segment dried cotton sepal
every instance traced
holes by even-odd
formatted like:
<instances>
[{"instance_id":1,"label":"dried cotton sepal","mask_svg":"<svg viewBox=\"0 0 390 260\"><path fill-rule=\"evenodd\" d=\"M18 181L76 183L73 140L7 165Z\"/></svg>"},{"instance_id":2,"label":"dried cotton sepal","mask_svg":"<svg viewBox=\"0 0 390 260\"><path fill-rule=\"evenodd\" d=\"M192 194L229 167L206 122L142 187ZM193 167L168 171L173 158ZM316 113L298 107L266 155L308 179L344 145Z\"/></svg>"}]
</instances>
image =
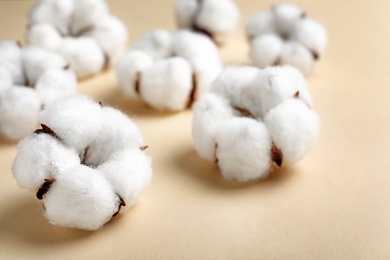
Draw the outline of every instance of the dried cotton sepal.
<instances>
[{"instance_id":1,"label":"dried cotton sepal","mask_svg":"<svg viewBox=\"0 0 390 260\"><path fill-rule=\"evenodd\" d=\"M157 109L173 110L174 111L181 110L191 106L193 102L206 91L207 91L211 83L221 71L222 65L219 57L218 50L213 42L205 36L184 30L178 31L172 33L164 30L155 30L145 34L135 41L133 48L129 53L121 57L116 67L116 72L120 88L122 88L125 94L132 99L142 99L150 106Z\"/></svg>"},{"instance_id":2,"label":"dried cotton sepal","mask_svg":"<svg viewBox=\"0 0 390 260\"><path fill-rule=\"evenodd\" d=\"M318 137L320 126L320 120L318 116L311 108L311 97L304 77L301 72L291 66L271 67L262 70L257 68L244 66L240 67L227 67L213 83L209 93L204 94L194 105L194 113L192 127L193 142L195 149L200 156L206 159L217 163L223 176L228 179L244 182L262 179L267 176L272 169L274 163L278 166L293 164L302 159L313 146Z\"/></svg>"},{"instance_id":3,"label":"dried cotton sepal","mask_svg":"<svg viewBox=\"0 0 390 260\"><path fill-rule=\"evenodd\" d=\"M132 205L148 185L152 177L151 158L146 155L141 132L134 122L118 110L93 101L84 95L62 97L52 102L40 113L41 129L37 129L33 135L22 140L18 147L18 153L15 159L12 169L14 177L20 187L28 189L37 189L36 197L42 201L46 216L51 223L59 226L89 230L95 230L101 227L121 210L124 205L127 209Z\"/></svg>"},{"instance_id":4,"label":"dried cotton sepal","mask_svg":"<svg viewBox=\"0 0 390 260\"><path fill-rule=\"evenodd\" d=\"M125 48L127 40L127 30L124 24L115 17L110 15L107 5L104 0L43 0L36 3L32 8L29 14L29 24L26 36L28 43L46 48L59 53L63 56L70 65L71 69L74 70L79 78L95 74L104 69L109 64L114 63L123 52Z\"/></svg>"},{"instance_id":5,"label":"dried cotton sepal","mask_svg":"<svg viewBox=\"0 0 390 260\"><path fill-rule=\"evenodd\" d=\"M308 17L302 9L292 4L285 3L276 5L269 10L263 11L255 15L248 20L246 29L248 37L251 43L250 57L254 65L262 68L274 65L289 64L301 70L306 76L312 72L315 62L322 56L327 44L327 35L325 30L319 23Z\"/></svg>"},{"instance_id":6,"label":"dried cotton sepal","mask_svg":"<svg viewBox=\"0 0 390 260\"><path fill-rule=\"evenodd\" d=\"M220 42L223 37L233 32L238 25L240 14L235 2L231 0L204 0L200 1L194 0L179 0L176 5L176 18L178 27L182 29L189 29L206 34L216 42Z\"/></svg>"}]
</instances>

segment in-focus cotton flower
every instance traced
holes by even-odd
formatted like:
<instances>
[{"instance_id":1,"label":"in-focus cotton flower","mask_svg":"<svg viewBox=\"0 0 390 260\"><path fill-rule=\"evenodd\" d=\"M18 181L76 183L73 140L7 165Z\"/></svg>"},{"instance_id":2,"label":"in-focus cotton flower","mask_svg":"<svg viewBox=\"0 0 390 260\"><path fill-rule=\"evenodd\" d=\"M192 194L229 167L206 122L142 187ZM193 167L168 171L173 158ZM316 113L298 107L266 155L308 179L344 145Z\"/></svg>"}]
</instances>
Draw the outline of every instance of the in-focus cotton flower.
<instances>
[{"instance_id":1,"label":"in-focus cotton flower","mask_svg":"<svg viewBox=\"0 0 390 260\"><path fill-rule=\"evenodd\" d=\"M178 27L182 29L188 29L203 33L207 35L217 43L221 43L224 37L234 31L238 24L240 15L238 8L233 0L204 0L200 1L196 0L178 0L176 6L176 19Z\"/></svg>"},{"instance_id":2,"label":"in-focus cotton flower","mask_svg":"<svg viewBox=\"0 0 390 260\"><path fill-rule=\"evenodd\" d=\"M212 41L203 35L186 30L181 30L174 32L170 32L163 30L156 30L147 33L134 42L132 49L117 62L116 71L119 85L123 91L132 100L140 99L153 108L163 110L171 110L175 111L182 110L191 106L196 99L209 89L211 82L215 79L222 69L222 66L216 46Z\"/></svg>"},{"instance_id":3,"label":"in-focus cotton flower","mask_svg":"<svg viewBox=\"0 0 390 260\"><path fill-rule=\"evenodd\" d=\"M28 17L29 23L26 38L28 43L39 46L57 52L62 55L76 73L79 78L88 76L97 73L116 61L120 55L124 52L128 36L126 27L119 19L111 15L104 0L39 0L31 9Z\"/></svg>"},{"instance_id":4,"label":"in-focus cotton flower","mask_svg":"<svg viewBox=\"0 0 390 260\"><path fill-rule=\"evenodd\" d=\"M43 203L46 218L53 224L65 227L92 230L99 229L123 208L127 209L133 204L150 182L152 177L151 158L144 153L145 148L140 130L136 124L120 111L110 107L106 107L93 101L84 95L62 97L52 102L40 113L41 129L37 129L32 135L22 140L18 146L18 152L11 169L19 187L37 191L36 195Z\"/></svg>"},{"instance_id":5,"label":"in-focus cotton flower","mask_svg":"<svg viewBox=\"0 0 390 260\"><path fill-rule=\"evenodd\" d=\"M21 44L13 41L0 41L0 134L10 139L17 140L32 133L38 126L38 115L42 108L53 100L62 96L73 94L77 91L77 80L73 71L69 70L69 67L64 59L56 53L34 46L30 46L22 47Z\"/></svg>"},{"instance_id":6,"label":"in-focus cotton flower","mask_svg":"<svg viewBox=\"0 0 390 260\"><path fill-rule=\"evenodd\" d=\"M250 57L254 65L261 68L276 65L290 65L297 68L306 75L310 74L313 70L314 64L323 55L327 42L327 35L323 26L314 20L308 17L302 9L292 4L284 3L275 6L268 10L257 13L248 20L246 28L247 35L251 43Z\"/></svg>"},{"instance_id":7,"label":"in-focus cotton flower","mask_svg":"<svg viewBox=\"0 0 390 260\"><path fill-rule=\"evenodd\" d=\"M302 159L314 145L319 134L320 124L319 116L311 108L311 97L305 80L301 72L291 66L271 67L262 70L254 67L244 67L228 67L221 73L213 83L209 92L203 95L194 105L194 111L192 127L193 142L195 149L200 156L210 161L215 161L218 165L223 176L228 179L244 182L258 180L266 177L272 169L273 163L278 166L289 165L297 162Z\"/></svg>"}]
</instances>

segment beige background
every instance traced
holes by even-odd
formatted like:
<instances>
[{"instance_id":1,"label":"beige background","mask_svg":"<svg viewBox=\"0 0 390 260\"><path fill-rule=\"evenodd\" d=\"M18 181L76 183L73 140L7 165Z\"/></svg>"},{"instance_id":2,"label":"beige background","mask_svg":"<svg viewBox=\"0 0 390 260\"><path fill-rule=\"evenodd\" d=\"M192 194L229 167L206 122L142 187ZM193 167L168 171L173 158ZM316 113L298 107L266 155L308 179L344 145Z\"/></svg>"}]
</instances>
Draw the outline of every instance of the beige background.
<instances>
[{"instance_id":1,"label":"beige background","mask_svg":"<svg viewBox=\"0 0 390 260\"><path fill-rule=\"evenodd\" d=\"M154 159L154 178L151 185L127 214L119 217L97 232L87 232L51 226L42 215L40 203L32 194L17 187L10 170L16 152L15 143L0 139L0 259L25 258L52 259L56 257L63 259L89 258L102 259L240 259L282 259L390 259L390 138L390 110L388 105L390 96L390 1L386 0L338 0L308 1L303 0L294 2L306 9L308 14L323 23L328 31L330 41L326 53L308 80L314 101L314 108L322 118L323 124L321 135L316 147L305 159L293 167L273 172L267 180L253 184L237 184L223 180L214 164L203 161L193 151L191 139L191 112L169 113L158 113L147 108L142 104L130 104L117 89L115 76L111 71L80 82L80 92L126 111L139 124L150 147L147 151ZM112 12L125 22L130 32L129 44L142 33L155 28L174 29L173 6L175 1L148 0L120 1L108 1ZM229 43L221 49L221 56L225 64L248 62L248 47L243 32L244 22L257 11L271 6L271 1L238 0L238 4L242 12L241 26ZM23 39L27 11L33 1L0 1L0 39Z\"/></svg>"}]
</instances>

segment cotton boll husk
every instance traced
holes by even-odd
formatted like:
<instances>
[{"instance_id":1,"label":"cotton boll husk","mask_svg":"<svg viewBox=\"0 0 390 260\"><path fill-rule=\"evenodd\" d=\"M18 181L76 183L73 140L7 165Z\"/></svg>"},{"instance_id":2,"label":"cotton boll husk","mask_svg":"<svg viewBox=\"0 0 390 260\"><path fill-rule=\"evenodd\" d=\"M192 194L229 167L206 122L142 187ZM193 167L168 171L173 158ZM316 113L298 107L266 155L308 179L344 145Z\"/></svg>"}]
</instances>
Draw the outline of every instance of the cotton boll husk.
<instances>
[{"instance_id":1,"label":"cotton boll husk","mask_svg":"<svg viewBox=\"0 0 390 260\"><path fill-rule=\"evenodd\" d=\"M237 26L240 14L237 7L233 1L229 0L205 0L201 2L198 10L199 12L196 18L195 23L198 27L206 30L212 33L225 34L231 32Z\"/></svg>"},{"instance_id":2,"label":"cotton boll husk","mask_svg":"<svg viewBox=\"0 0 390 260\"><path fill-rule=\"evenodd\" d=\"M197 0L179 0L176 5L176 20L179 28L183 28L183 29L187 28L191 28L192 26L193 19L199 5Z\"/></svg>"},{"instance_id":3,"label":"cotton boll husk","mask_svg":"<svg viewBox=\"0 0 390 260\"><path fill-rule=\"evenodd\" d=\"M1 92L5 90L13 85L11 76L8 70L0 66L0 92Z\"/></svg>"},{"instance_id":4,"label":"cotton boll husk","mask_svg":"<svg viewBox=\"0 0 390 260\"><path fill-rule=\"evenodd\" d=\"M83 154L86 147L92 143L99 133L102 122L102 110L100 105L83 95L77 95L73 96L67 96L59 98L47 105L44 110L43 109L39 115L40 122L51 128L66 144L75 148L79 154Z\"/></svg>"},{"instance_id":5,"label":"cotton boll husk","mask_svg":"<svg viewBox=\"0 0 390 260\"><path fill-rule=\"evenodd\" d=\"M277 67L268 67L260 71L259 72L253 84L254 91L258 91L257 97L260 97L260 104L262 112L262 115L266 115L270 110L285 100L294 98L298 91L299 93L299 99L303 100L307 105L311 105L311 97L304 76L296 69L290 66L281 66Z\"/></svg>"},{"instance_id":6,"label":"cotton boll husk","mask_svg":"<svg viewBox=\"0 0 390 260\"><path fill-rule=\"evenodd\" d=\"M283 64L287 64L299 69L304 75L309 75L312 70L313 70L314 64L314 60L309 50L300 44L295 42L285 42L283 50L282 48L281 57L281 63Z\"/></svg>"},{"instance_id":7,"label":"cotton boll husk","mask_svg":"<svg viewBox=\"0 0 390 260\"><path fill-rule=\"evenodd\" d=\"M62 39L61 35L59 33L56 28L52 25L47 23L40 23L42 24L37 24L33 25L27 29L26 38L27 42L32 45L36 45L49 50L56 51L59 46L60 46Z\"/></svg>"},{"instance_id":8,"label":"cotton boll husk","mask_svg":"<svg viewBox=\"0 0 390 260\"><path fill-rule=\"evenodd\" d=\"M80 32L87 30L96 25L99 20L105 17L109 14L108 6L104 0L74 0L74 10L72 15L71 24L71 35L80 35Z\"/></svg>"},{"instance_id":9,"label":"cotton boll husk","mask_svg":"<svg viewBox=\"0 0 390 260\"><path fill-rule=\"evenodd\" d=\"M105 59L101 49L96 42L96 41L88 37L84 37L74 38L67 37L63 39L58 51L70 65L70 68L76 72L78 79L101 71L104 65Z\"/></svg>"},{"instance_id":10,"label":"cotton boll husk","mask_svg":"<svg viewBox=\"0 0 390 260\"><path fill-rule=\"evenodd\" d=\"M12 170L13 175L16 180L19 187L27 189L34 190L40 187L44 183L44 179L51 178L55 178L66 170L66 169L80 164L80 160L78 155L75 150L64 145L54 137L48 134L40 133L42 134L34 134L22 140L18 145L18 153L13 163Z\"/></svg>"},{"instance_id":11,"label":"cotton boll husk","mask_svg":"<svg viewBox=\"0 0 390 260\"><path fill-rule=\"evenodd\" d=\"M133 50L139 50L145 52L155 60L165 59L172 56L172 34L165 30L158 29L147 33L143 35L134 42L133 46Z\"/></svg>"},{"instance_id":12,"label":"cotton boll husk","mask_svg":"<svg viewBox=\"0 0 390 260\"><path fill-rule=\"evenodd\" d=\"M188 62L184 59L179 57L172 58L160 61L145 69L141 75L140 88L140 93L146 103L153 107L158 109L181 110L185 108L188 102L192 86L192 69Z\"/></svg>"},{"instance_id":13,"label":"cotton boll husk","mask_svg":"<svg viewBox=\"0 0 390 260\"><path fill-rule=\"evenodd\" d=\"M72 13L74 9L74 3L79 1L61 0L40 0L42 1L37 1L35 5L30 9L29 14L29 20L31 24L45 23L49 23L54 25L63 35L69 33L68 28L69 26L68 21L71 17Z\"/></svg>"},{"instance_id":14,"label":"cotton boll husk","mask_svg":"<svg viewBox=\"0 0 390 260\"><path fill-rule=\"evenodd\" d=\"M34 86L39 78L44 72L47 68L53 68L62 69L67 65L65 60L59 55L53 52L34 46L27 46L22 49L22 59L24 71L26 78L25 78L29 85Z\"/></svg>"},{"instance_id":15,"label":"cotton boll husk","mask_svg":"<svg viewBox=\"0 0 390 260\"><path fill-rule=\"evenodd\" d=\"M152 159L139 149L135 148L136 149L127 149L119 151L113 154L108 161L101 165L97 168L106 178L111 184L115 192L123 198L126 204L126 206L119 211L124 214L136 200L142 192L149 184L152 178L152 165L151 167Z\"/></svg>"},{"instance_id":16,"label":"cotton boll husk","mask_svg":"<svg viewBox=\"0 0 390 260\"><path fill-rule=\"evenodd\" d=\"M267 34L267 33L256 37L253 39L249 54L252 61L255 66L262 68L275 64L281 56L281 52L284 46L282 39L276 35L272 34Z\"/></svg>"},{"instance_id":17,"label":"cotton boll husk","mask_svg":"<svg viewBox=\"0 0 390 260\"><path fill-rule=\"evenodd\" d=\"M54 100L60 97L68 95L76 94L77 90L77 79L74 71L55 68L49 68L45 70L36 83L35 88L43 104L45 105Z\"/></svg>"},{"instance_id":18,"label":"cotton boll husk","mask_svg":"<svg viewBox=\"0 0 390 260\"><path fill-rule=\"evenodd\" d=\"M289 35L292 30L293 30L295 25L298 21L303 19L305 15L304 11L300 8L292 4L288 3L283 3L275 6L272 10L273 13L275 18L275 22L277 27L277 29L280 34Z\"/></svg>"},{"instance_id":19,"label":"cotton boll husk","mask_svg":"<svg viewBox=\"0 0 390 260\"><path fill-rule=\"evenodd\" d=\"M0 41L0 66L5 69L8 70L11 76L13 83L19 85L23 85L24 83L24 79L23 72L21 64L21 49L17 44L15 41L3 40L5 41Z\"/></svg>"},{"instance_id":20,"label":"cotton boll husk","mask_svg":"<svg viewBox=\"0 0 390 260\"><path fill-rule=\"evenodd\" d=\"M212 84L210 91L217 93L223 96L230 101L232 106L238 108L249 110L254 116L261 116L261 108L259 102L257 90L253 90L252 84L256 77L259 70L258 68L247 66L234 66L230 67L227 67L217 78Z\"/></svg>"},{"instance_id":21,"label":"cotton boll husk","mask_svg":"<svg viewBox=\"0 0 390 260\"><path fill-rule=\"evenodd\" d=\"M259 13L251 17L248 21L246 26L246 30L247 36L251 39L261 34L268 33L274 33L276 29L273 14L270 10L268 10Z\"/></svg>"},{"instance_id":22,"label":"cotton boll husk","mask_svg":"<svg viewBox=\"0 0 390 260\"><path fill-rule=\"evenodd\" d=\"M141 132L137 125L124 114L118 110L110 107L103 107L102 112L102 125L98 134L89 147L87 154L86 163L88 165L92 165L96 166L107 160L108 157L116 151L125 149L126 148L135 148L139 149L139 147L143 146L143 140Z\"/></svg>"},{"instance_id":23,"label":"cotton boll husk","mask_svg":"<svg viewBox=\"0 0 390 260\"><path fill-rule=\"evenodd\" d=\"M41 102L35 90L25 87L14 86L0 92L0 133L1 133L8 138L13 140L17 140L33 132L38 127L38 114L41 108Z\"/></svg>"},{"instance_id":24,"label":"cotton boll husk","mask_svg":"<svg viewBox=\"0 0 390 260\"><path fill-rule=\"evenodd\" d=\"M228 100L221 96L219 96L213 93L206 93L193 105L193 111L192 132L193 142L195 149L200 156L211 161L215 160L215 147L216 143L215 140L217 128L220 126L220 122L231 118L235 116L234 112Z\"/></svg>"},{"instance_id":25,"label":"cotton boll husk","mask_svg":"<svg viewBox=\"0 0 390 260\"><path fill-rule=\"evenodd\" d=\"M235 118L222 122L218 127L216 135L217 148L216 153L218 160L218 164L222 174L225 178L242 182L252 181L264 178L268 175L271 164L271 154L272 142L267 129L263 123L250 118Z\"/></svg>"},{"instance_id":26,"label":"cotton boll husk","mask_svg":"<svg viewBox=\"0 0 390 260\"><path fill-rule=\"evenodd\" d=\"M291 99L283 102L269 112L264 121L269 131L275 146L283 153L283 164L286 165L292 164L302 159L312 147L315 143L318 137L320 128L320 117L304 103L297 99Z\"/></svg>"},{"instance_id":27,"label":"cotton boll husk","mask_svg":"<svg viewBox=\"0 0 390 260\"><path fill-rule=\"evenodd\" d=\"M136 91L135 87L138 75L136 74L140 73L141 74L144 69L152 65L153 61L151 57L145 53L141 51L131 51L123 56L119 59L116 65L116 75L118 80L118 84L127 96L133 99L135 99L139 97Z\"/></svg>"},{"instance_id":28,"label":"cotton boll husk","mask_svg":"<svg viewBox=\"0 0 390 260\"><path fill-rule=\"evenodd\" d=\"M327 44L327 35L324 27L317 22L309 18L307 18L298 23L293 35L291 36L298 41L311 51L316 52L320 56L322 55Z\"/></svg>"},{"instance_id":29,"label":"cotton boll husk","mask_svg":"<svg viewBox=\"0 0 390 260\"><path fill-rule=\"evenodd\" d=\"M45 216L52 224L69 228L75 228L89 230L96 230L100 228L111 219L113 214L117 211L119 204L119 199L114 192L110 184L100 172L83 165L79 165L69 169L65 172L57 177L44 197L43 202L45 210Z\"/></svg>"},{"instance_id":30,"label":"cotton boll husk","mask_svg":"<svg viewBox=\"0 0 390 260\"><path fill-rule=\"evenodd\" d=\"M120 20L113 16L106 16L99 19L96 24L95 29L84 35L93 37L104 52L109 56L112 63L115 63L120 55L124 52L128 36L126 27Z\"/></svg>"},{"instance_id":31,"label":"cotton boll husk","mask_svg":"<svg viewBox=\"0 0 390 260\"><path fill-rule=\"evenodd\" d=\"M173 54L182 57L186 59L191 59L197 56L202 55L207 55L211 57L219 57L218 50L216 46L209 37L203 35L199 33L195 33L191 31L187 30L179 30L173 34L172 49Z\"/></svg>"}]
</instances>

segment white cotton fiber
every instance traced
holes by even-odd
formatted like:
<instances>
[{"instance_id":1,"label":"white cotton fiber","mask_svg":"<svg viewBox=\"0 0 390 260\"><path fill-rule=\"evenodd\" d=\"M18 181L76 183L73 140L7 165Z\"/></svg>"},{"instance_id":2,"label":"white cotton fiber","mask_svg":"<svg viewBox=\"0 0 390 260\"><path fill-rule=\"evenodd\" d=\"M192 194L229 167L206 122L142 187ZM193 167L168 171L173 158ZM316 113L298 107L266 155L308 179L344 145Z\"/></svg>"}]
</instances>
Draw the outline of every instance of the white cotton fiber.
<instances>
[{"instance_id":1,"label":"white cotton fiber","mask_svg":"<svg viewBox=\"0 0 390 260\"><path fill-rule=\"evenodd\" d=\"M194 147L200 156L211 161L215 160L215 147L216 143L215 141L217 129L218 129L221 122L234 117L234 112L228 100L213 93L206 93L194 104L193 109L192 134Z\"/></svg>"},{"instance_id":2,"label":"white cotton fiber","mask_svg":"<svg viewBox=\"0 0 390 260\"><path fill-rule=\"evenodd\" d=\"M278 65L281 61L281 53L284 46L282 39L276 35L272 34L263 34L253 39L250 51L250 57L254 65L260 68L266 67L270 65Z\"/></svg>"},{"instance_id":3,"label":"white cotton fiber","mask_svg":"<svg viewBox=\"0 0 390 260\"><path fill-rule=\"evenodd\" d=\"M158 29L147 33L143 35L134 42L133 46L133 50L137 50L142 51L149 55L152 59L157 60L164 59L169 57L173 55L172 50L172 36L170 32L163 30Z\"/></svg>"},{"instance_id":4,"label":"white cotton fiber","mask_svg":"<svg viewBox=\"0 0 390 260\"><path fill-rule=\"evenodd\" d=\"M209 57L210 59L218 56L218 50L215 44L207 37L201 34L192 32L188 30L179 30L173 34L172 45L172 51L174 55L182 57L186 59L190 59L199 56L204 55Z\"/></svg>"},{"instance_id":5,"label":"white cotton fiber","mask_svg":"<svg viewBox=\"0 0 390 260\"><path fill-rule=\"evenodd\" d=\"M23 85L24 83L24 79L23 72L21 64L21 49L15 41L3 40L5 41L0 41L0 67L1 67L7 70L10 74L13 82L18 85Z\"/></svg>"},{"instance_id":6,"label":"white cotton fiber","mask_svg":"<svg viewBox=\"0 0 390 260\"><path fill-rule=\"evenodd\" d=\"M259 13L251 17L248 21L246 27L246 32L248 36L249 39L252 39L257 36L264 34L270 33L274 33L276 29L275 26L275 22L273 13L269 10L267 10Z\"/></svg>"},{"instance_id":7,"label":"white cotton fiber","mask_svg":"<svg viewBox=\"0 0 390 260\"><path fill-rule=\"evenodd\" d=\"M275 146L283 153L283 164L292 164L302 159L312 147L317 139L319 134L320 124L320 120L317 114L312 110L302 101L295 99L291 99L283 102L269 112L264 121L270 133Z\"/></svg>"},{"instance_id":8,"label":"white cotton fiber","mask_svg":"<svg viewBox=\"0 0 390 260\"><path fill-rule=\"evenodd\" d=\"M135 148L139 149L139 147L143 146L143 139L140 130L136 124L120 111L110 107L103 107L101 112L102 118L99 132L93 141L89 146L86 162L89 165L98 165L106 161L115 151L122 150L126 148Z\"/></svg>"},{"instance_id":9,"label":"white cotton fiber","mask_svg":"<svg viewBox=\"0 0 390 260\"><path fill-rule=\"evenodd\" d=\"M39 134L34 134L22 140L18 145L18 153L13 163L12 170L13 175L16 180L19 187L27 189L34 190L40 187L44 183L44 179L55 178L61 174L68 168L80 164L80 160L76 151L71 148L64 145L54 137L48 134L41 133Z\"/></svg>"},{"instance_id":10,"label":"white cotton fiber","mask_svg":"<svg viewBox=\"0 0 390 260\"><path fill-rule=\"evenodd\" d=\"M19 139L33 132L38 125L38 114L41 108L41 102L35 90L25 87L14 86L0 92L0 133L10 139L15 140Z\"/></svg>"},{"instance_id":11,"label":"white cotton fiber","mask_svg":"<svg viewBox=\"0 0 390 260\"><path fill-rule=\"evenodd\" d=\"M311 52L300 44L292 41L291 41L284 43L284 47L281 53L281 64L287 64L292 66L298 69L305 75L309 75L312 70L313 69L315 60L314 60L312 55Z\"/></svg>"},{"instance_id":12,"label":"white cotton fiber","mask_svg":"<svg viewBox=\"0 0 390 260\"><path fill-rule=\"evenodd\" d=\"M190 65L185 59L178 57L159 61L144 70L141 75L140 90L141 95L146 103L155 108L160 109L180 110L186 108L192 87L192 70Z\"/></svg>"},{"instance_id":13,"label":"white cotton fiber","mask_svg":"<svg viewBox=\"0 0 390 260\"><path fill-rule=\"evenodd\" d=\"M274 15L276 24L278 31L282 34L289 34L290 32L296 28L293 27L297 24L296 23L303 19L305 15L304 11L300 8L292 4L288 3L283 3L275 6L272 10L272 11Z\"/></svg>"},{"instance_id":14,"label":"white cotton fiber","mask_svg":"<svg viewBox=\"0 0 390 260\"><path fill-rule=\"evenodd\" d=\"M269 172L271 161L270 150L271 152L272 142L267 129L263 123L250 118L236 118L224 122L219 126L216 135L217 148L216 153L219 167L223 176L228 179L242 182L258 180L267 176Z\"/></svg>"},{"instance_id":15,"label":"white cotton fiber","mask_svg":"<svg viewBox=\"0 0 390 260\"><path fill-rule=\"evenodd\" d=\"M190 28L192 27L193 19L199 5L198 1L196 0L178 0L176 4L176 13L175 11L176 16L176 20L179 28L186 29L186 28Z\"/></svg>"},{"instance_id":16,"label":"white cotton fiber","mask_svg":"<svg viewBox=\"0 0 390 260\"><path fill-rule=\"evenodd\" d=\"M148 156L138 148L131 149L125 149L112 154L109 160L101 165L97 168L110 182L115 192L122 197L126 204L126 207L120 211L125 212L136 200L142 192L149 184L152 177L151 158Z\"/></svg>"},{"instance_id":17,"label":"white cotton fiber","mask_svg":"<svg viewBox=\"0 0 390 260\"><path fill-rule=\"evenodd\" d=\"M12 86L12 80L11 75L7 69L3 68L0 65L0 92L1 92L8 88Z\"/></svg>"},{"instance_id":18,"label":"white cotton fiber","mask_svg":"<svg viewBox=\"0 0 390 260\"><path fill-rule=\"evenodd\" d=\"M76 228L88 230L95 230L100 228L112 218L113 214L117 211L119 203L119 199L113 191L111 186L101 172L82 165L80 165L69 169L65 172L57 177L49 190L46 194L43 199L46 217L52 224L70 228Z\"/></svg>"},{"instance_id":19,"label":"white cotton fiber","mask_svg":"<svg viewBox=\"0 0 390 260\"><path fill-rule=\"evenodd\" d=\"M87 146L98 136L102 122L102 110L100 106L86 96L82 95L72 96L74 95L62 97L48 104L39 116L40 122L50 127L66 144L75 148L81 154Z\"/></svg>"},{"instance_id":20,"label":"white cotton fiber","mask_svg":"<svg viewBox=\"0 0 390 260\"><path fill-rule=\"evenodd\" d=\"M143 70L153 64L152 58L145 53L141 51L134 50L124 55L119 59L115 69L116 69L116 74L119 86L127 96L133 99L138 98L137 86L140 82L140 76Z\"/></svg>"},{"instance_id":21,"label":"white cotton fiber","mask_svg":"<svg viewBox=\"0 0 390 260\"><path fill-rule=\"evenodd\" d=\"M52 25L50 24L42 23L40 24L32 25L27 29L28 31L26 35L27 41L30 44L40 46L43 48L53 51L56 51L60 45L62 40L62 38L60 34L56 28Z\"/></svg>"}]
</instances>

